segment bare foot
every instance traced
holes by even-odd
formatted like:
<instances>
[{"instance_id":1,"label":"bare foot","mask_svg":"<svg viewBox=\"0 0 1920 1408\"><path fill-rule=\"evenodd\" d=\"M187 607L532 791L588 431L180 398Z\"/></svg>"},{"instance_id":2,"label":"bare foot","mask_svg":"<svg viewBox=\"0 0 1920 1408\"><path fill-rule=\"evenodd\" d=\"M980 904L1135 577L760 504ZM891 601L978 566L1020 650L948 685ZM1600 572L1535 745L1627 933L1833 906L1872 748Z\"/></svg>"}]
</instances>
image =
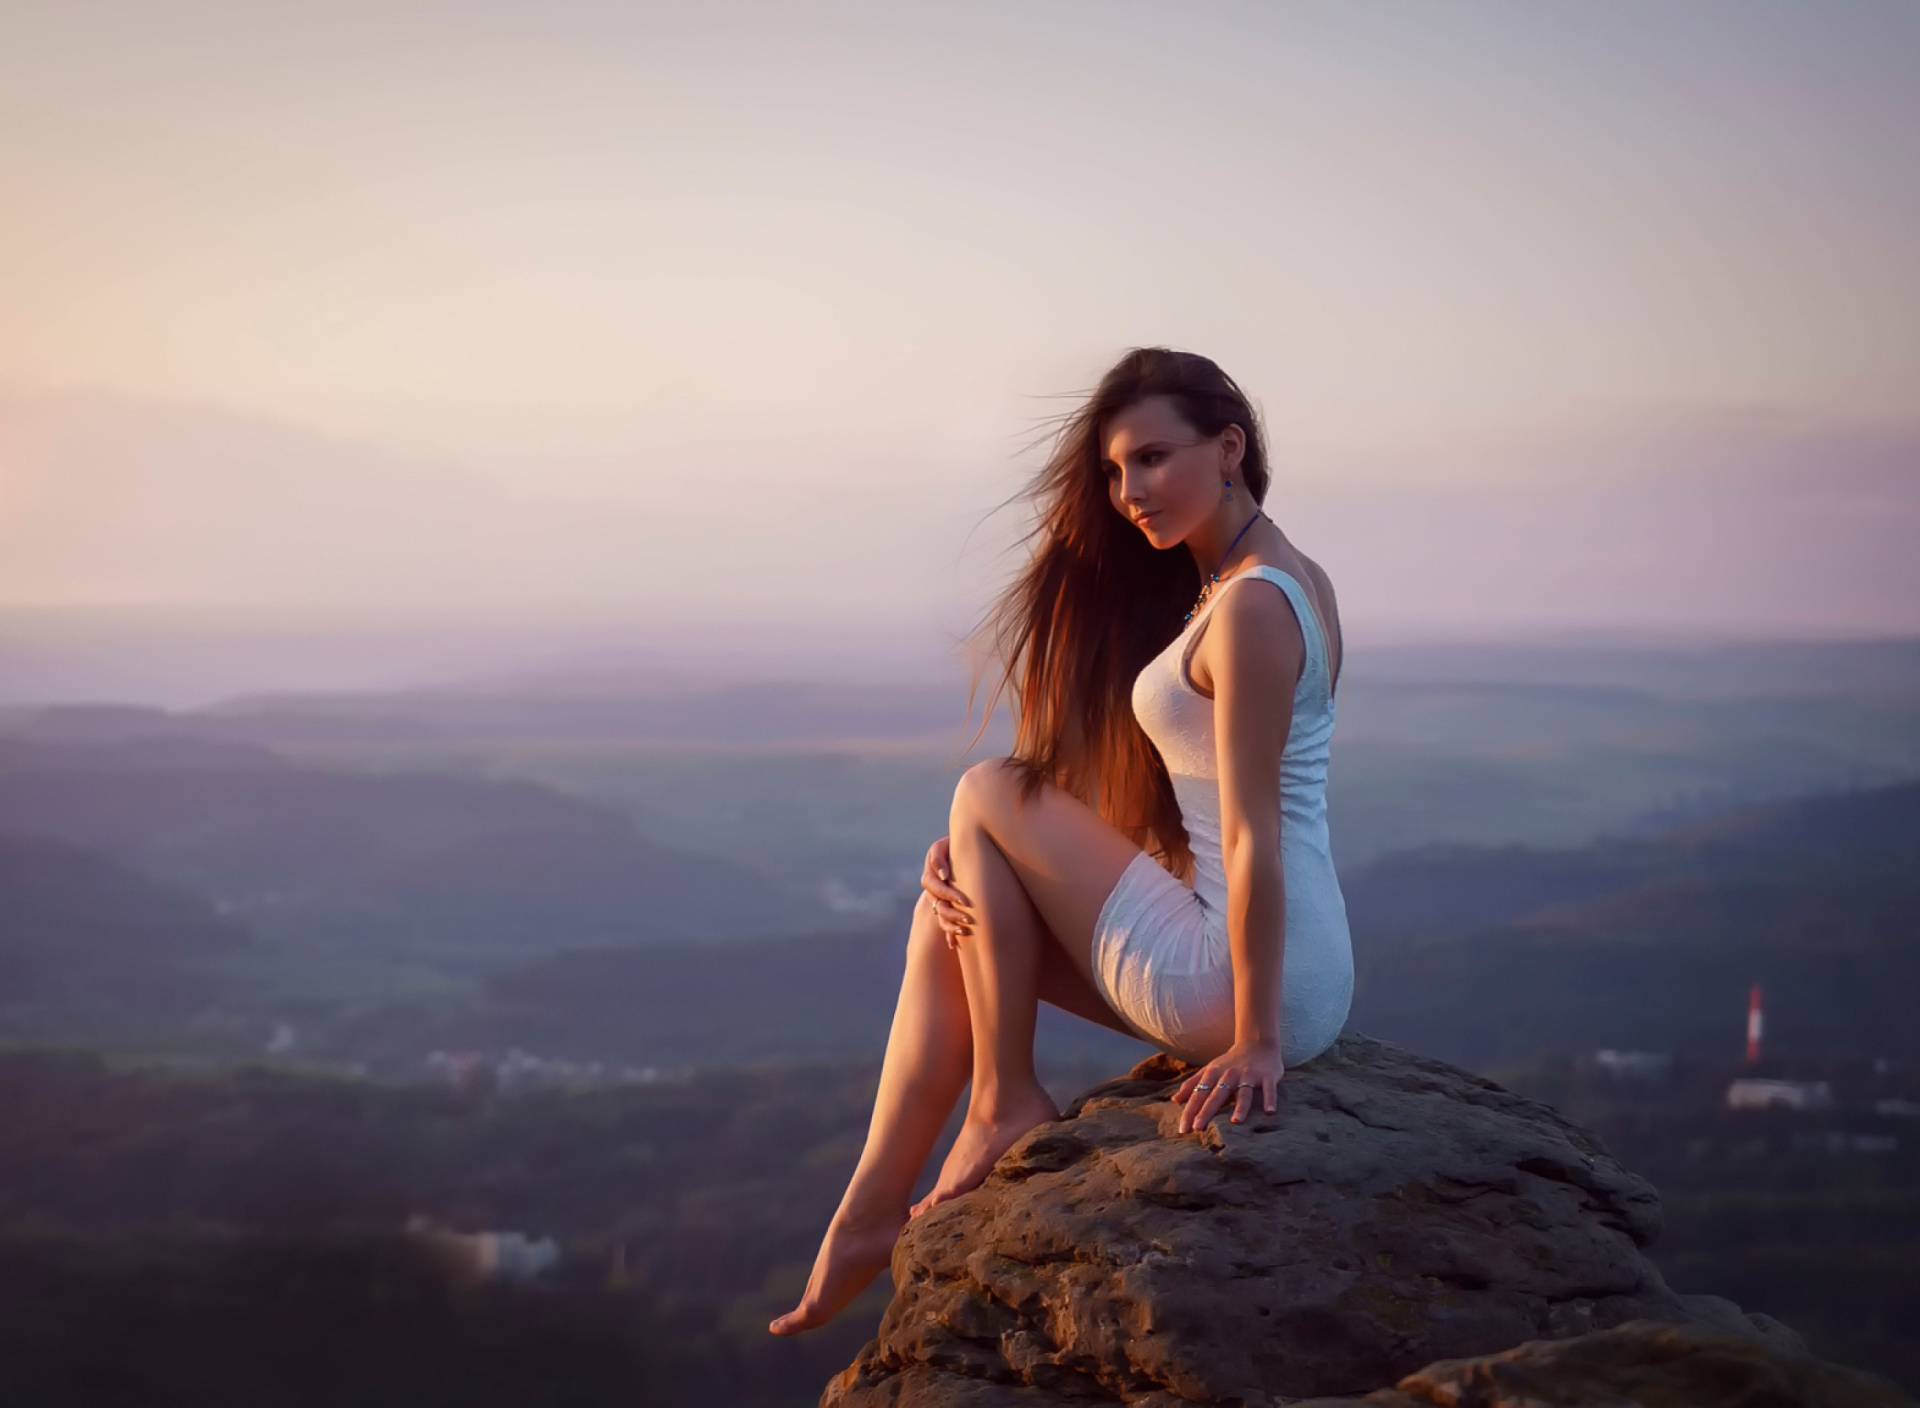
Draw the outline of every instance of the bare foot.
<instances>
[{"instance_id":1,"label":"bare foot","mask_svg":"<svg viewBox=\"0 0 1920 1408\"><path fill-rule=\"evenodd\" d=\"M944 1163L934 1189L910 1210L913 1218L933 1207L981 1185L999 1159L1021 1136L1042 1123L1058 1120L1061 1115L1045 1091L1036 1085L1014 1104L1010 1112L993 1119L979 1118L972 1106Z\"/></svg>"},{"instance_id":2,"label":"bare foot","mask_svg":"<svg viewBox=\"0 0 1920 1408\"><path fill-rule=\"evenodd\" d=\"M904 1218L897 1215L874 1222L844 1220L836 1214L819 1249L805 1292L797 1308L769 1322L769 1330L776 1335L791 1336L824 1324L871 1283L888 1264Z\"/></svg>"}]
</instances>

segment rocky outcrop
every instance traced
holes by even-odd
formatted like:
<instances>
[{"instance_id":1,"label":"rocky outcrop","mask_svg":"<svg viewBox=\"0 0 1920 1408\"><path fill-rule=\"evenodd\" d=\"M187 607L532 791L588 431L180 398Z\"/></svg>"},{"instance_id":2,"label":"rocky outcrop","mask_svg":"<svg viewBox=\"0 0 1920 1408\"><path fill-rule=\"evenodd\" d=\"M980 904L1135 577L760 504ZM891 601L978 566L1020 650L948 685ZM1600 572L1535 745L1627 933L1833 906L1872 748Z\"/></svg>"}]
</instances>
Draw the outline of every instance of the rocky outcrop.
<instances>
[{"instance_id":1,"label":"rocky outcrop","mask_svg":"<svg viewBox=\"0 0 1920 1408\"><path fill-rule=\"evenodd\" d=\"M1615 1162L1595 1139L1547 1107L1449 1066L1353 1034L1285 1079L1279 1112L1181 1137L1169 1093L1185 1068L1161 1056L1094 1090L1014 1146L982 1187L915 1220L903 1233L892 1261L896 1293L875 1339L827 1390L822 1408L917 1405L1254 1404L1369 1393L1439 1361L1498 1353L1529 1340L1562 1340L1638 1320L1701 1324L1793 1354L1800 1348L1790 1330L1713 1298L1676 1296L1642 1252L1659 1228L1655 1190Z\"/></svg>"},{"instance_id":2,"label":"rocky outcrop","mask_svg":"<svg viewBox=\"0 0 1920 1408\"><path fill-rule=\"evenodd\" d=\"M1303 1401L1296 1408L1630 1408L1912 1408L1906 1399L1874 1376L1693 1325L1676 1326L1634 1322L1570 1340L1532 1342L1501 1354L1434 1364L1401 1380L1397 1387L1360 1397Z\"/></svg>"}]
</instances>

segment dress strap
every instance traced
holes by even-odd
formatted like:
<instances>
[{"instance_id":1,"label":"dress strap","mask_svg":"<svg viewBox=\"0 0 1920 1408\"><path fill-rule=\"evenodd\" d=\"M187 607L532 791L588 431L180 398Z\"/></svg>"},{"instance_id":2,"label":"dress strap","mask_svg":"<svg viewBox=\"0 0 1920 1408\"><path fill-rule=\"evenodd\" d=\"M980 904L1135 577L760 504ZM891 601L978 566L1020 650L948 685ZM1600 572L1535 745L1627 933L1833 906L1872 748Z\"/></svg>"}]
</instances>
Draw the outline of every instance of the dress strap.
<instances>
[{"instance_id":1,"label":"dress strap","mask_svg":"<svg viewBox=\"0 0 1920 1408\"><path fill-rule=\"evenodd\" d=\"M1301 629L1306 658L1298 688L1331 704L1332 688L1328 642L1320 620L1304 587L1296 578L1282 569L1265 564L1258 564L1222 579L1217 583L1193 625L1198 626L1229 586L1246 577L1260 577L1279 587L1288 600ZM1199 638L1196 631L1188 640L1181 654L1180 671L1182 679L1190 684L1189 664Z\"/></svg>"}]
</instances>

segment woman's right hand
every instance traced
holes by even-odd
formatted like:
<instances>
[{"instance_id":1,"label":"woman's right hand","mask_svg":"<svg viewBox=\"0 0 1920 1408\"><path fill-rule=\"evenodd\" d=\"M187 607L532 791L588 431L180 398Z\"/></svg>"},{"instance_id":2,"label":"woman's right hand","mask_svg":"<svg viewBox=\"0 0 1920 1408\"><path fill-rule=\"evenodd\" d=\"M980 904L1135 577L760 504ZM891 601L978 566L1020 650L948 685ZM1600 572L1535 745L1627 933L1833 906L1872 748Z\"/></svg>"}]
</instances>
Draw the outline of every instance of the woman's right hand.
<instances>
[{"instance_id":1,"label":"woman's right hand","mask_svg":"<svg viewBox=\"0 0 1920 1408\"><path fill-rule=\"evenodd\" d=\"M949 838L943 836L934 841L929 849L920 882L922 888L932 900L935 915L945 934L949 947L957 950L959 940L971 933L973 922L970 899L952 884Z\"/></svg>"}]
</instances>

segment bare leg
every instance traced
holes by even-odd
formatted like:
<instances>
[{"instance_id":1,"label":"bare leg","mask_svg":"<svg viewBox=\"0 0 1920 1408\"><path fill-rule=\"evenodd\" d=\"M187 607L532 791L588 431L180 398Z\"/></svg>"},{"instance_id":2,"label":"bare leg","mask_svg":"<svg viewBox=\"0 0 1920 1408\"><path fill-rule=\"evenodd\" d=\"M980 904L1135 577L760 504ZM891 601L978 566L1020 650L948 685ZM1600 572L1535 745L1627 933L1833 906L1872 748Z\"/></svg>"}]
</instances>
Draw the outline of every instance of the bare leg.
<instances>
[{"instance_id":1,"label":"bare leg","mask_svg":"<svg viewBox=\"0 0 1920 1408\"><path fill-rule=\"evenodd\" d=\"M821 1325L866 1287L888 1262L914 1186L969 1075L972 1039L959 957L950 948L925 896L914 910L904 975L884 1058L874 1111L862 1155L820 1248L800 1305L769 1323L773 1334L790 1335Z\"/></svg>"},{"instance_id":2,"label":"bare leg","mask_svg":"<svg viewBox=\"0 0 1920 1408\"><path fill-rule=\"evenodd\" d=\"M955 792L953 839L956 876L984 921L990 905L999 922L994 946L982 944L980 927L960 945L973 971L951 950L924 897L915 911L907 962L866 1147L818 1256L801 1305L769 1325L776 1334L794 1334L824 1322L870 1282L889 1259L914 1184L973 1066L977 1081L968 1116L978 1138L961 1160L977 1184L1018 1134L999 1142L994 1129L1026 1119L1021 1131L1058 1114L1033 1075L1032 1043L1036 994L1071 1012L1126 1032L1091 983L1090 939L1098 910L1138 848L1077 801L1053 788L1023 803L1008 767L993 762L970 769ZM1035 1093L1047 1105L1008 1118L1005 1108ZM978 1070L976 1031L987 1033L992 1060ZM972 1012L975 987L995 1015L981 1023ZM953 1197L962 1179L943 1170L940 1185Z\"/></svg>"},{"instance_id":3,"label":"bare leg","mask_svg":"<svg viewBox=\"0 0 1920 1408\"><path fill-rule=\"evenodd\" d=\"M977 1186L1011 1145L1038 1124L1057 1119L1060 1113L1034 1073L1033 1048L1044 948L1054 942L1005 857L978 823L965 824L964 803L957 797L951 839L954 880L974 901L978 924L959 950L973 1032L972 1082L967 1116L932 1191L914 1209L915 1214Z\"/></svg>"},{"instance_id":4,"label":"bare leg","mask_svg":"<svg viewBox=\"0 0 1920 1408\"><path fill-rule=\"evenodd\" d=\"M974 1036L972 1089L966 1120L931 1193L914 1207L915 1214L977 1186L1014 1141L1040 1123L1059 1118L1057 1109L1035 1075L1033 1054L1036 1008L1043 989L1064 1000L1060 1005L1125 1029L1092 988L1090 946L1095 915L1121 873L1138 853L1134 846L1066 794L1050 787L1027 799L1018 784L1019 773L999 763L970 768L955 793L949 828L955 881L974 900L977 923L960 948Z\"/></svg>"}]
</instances>

